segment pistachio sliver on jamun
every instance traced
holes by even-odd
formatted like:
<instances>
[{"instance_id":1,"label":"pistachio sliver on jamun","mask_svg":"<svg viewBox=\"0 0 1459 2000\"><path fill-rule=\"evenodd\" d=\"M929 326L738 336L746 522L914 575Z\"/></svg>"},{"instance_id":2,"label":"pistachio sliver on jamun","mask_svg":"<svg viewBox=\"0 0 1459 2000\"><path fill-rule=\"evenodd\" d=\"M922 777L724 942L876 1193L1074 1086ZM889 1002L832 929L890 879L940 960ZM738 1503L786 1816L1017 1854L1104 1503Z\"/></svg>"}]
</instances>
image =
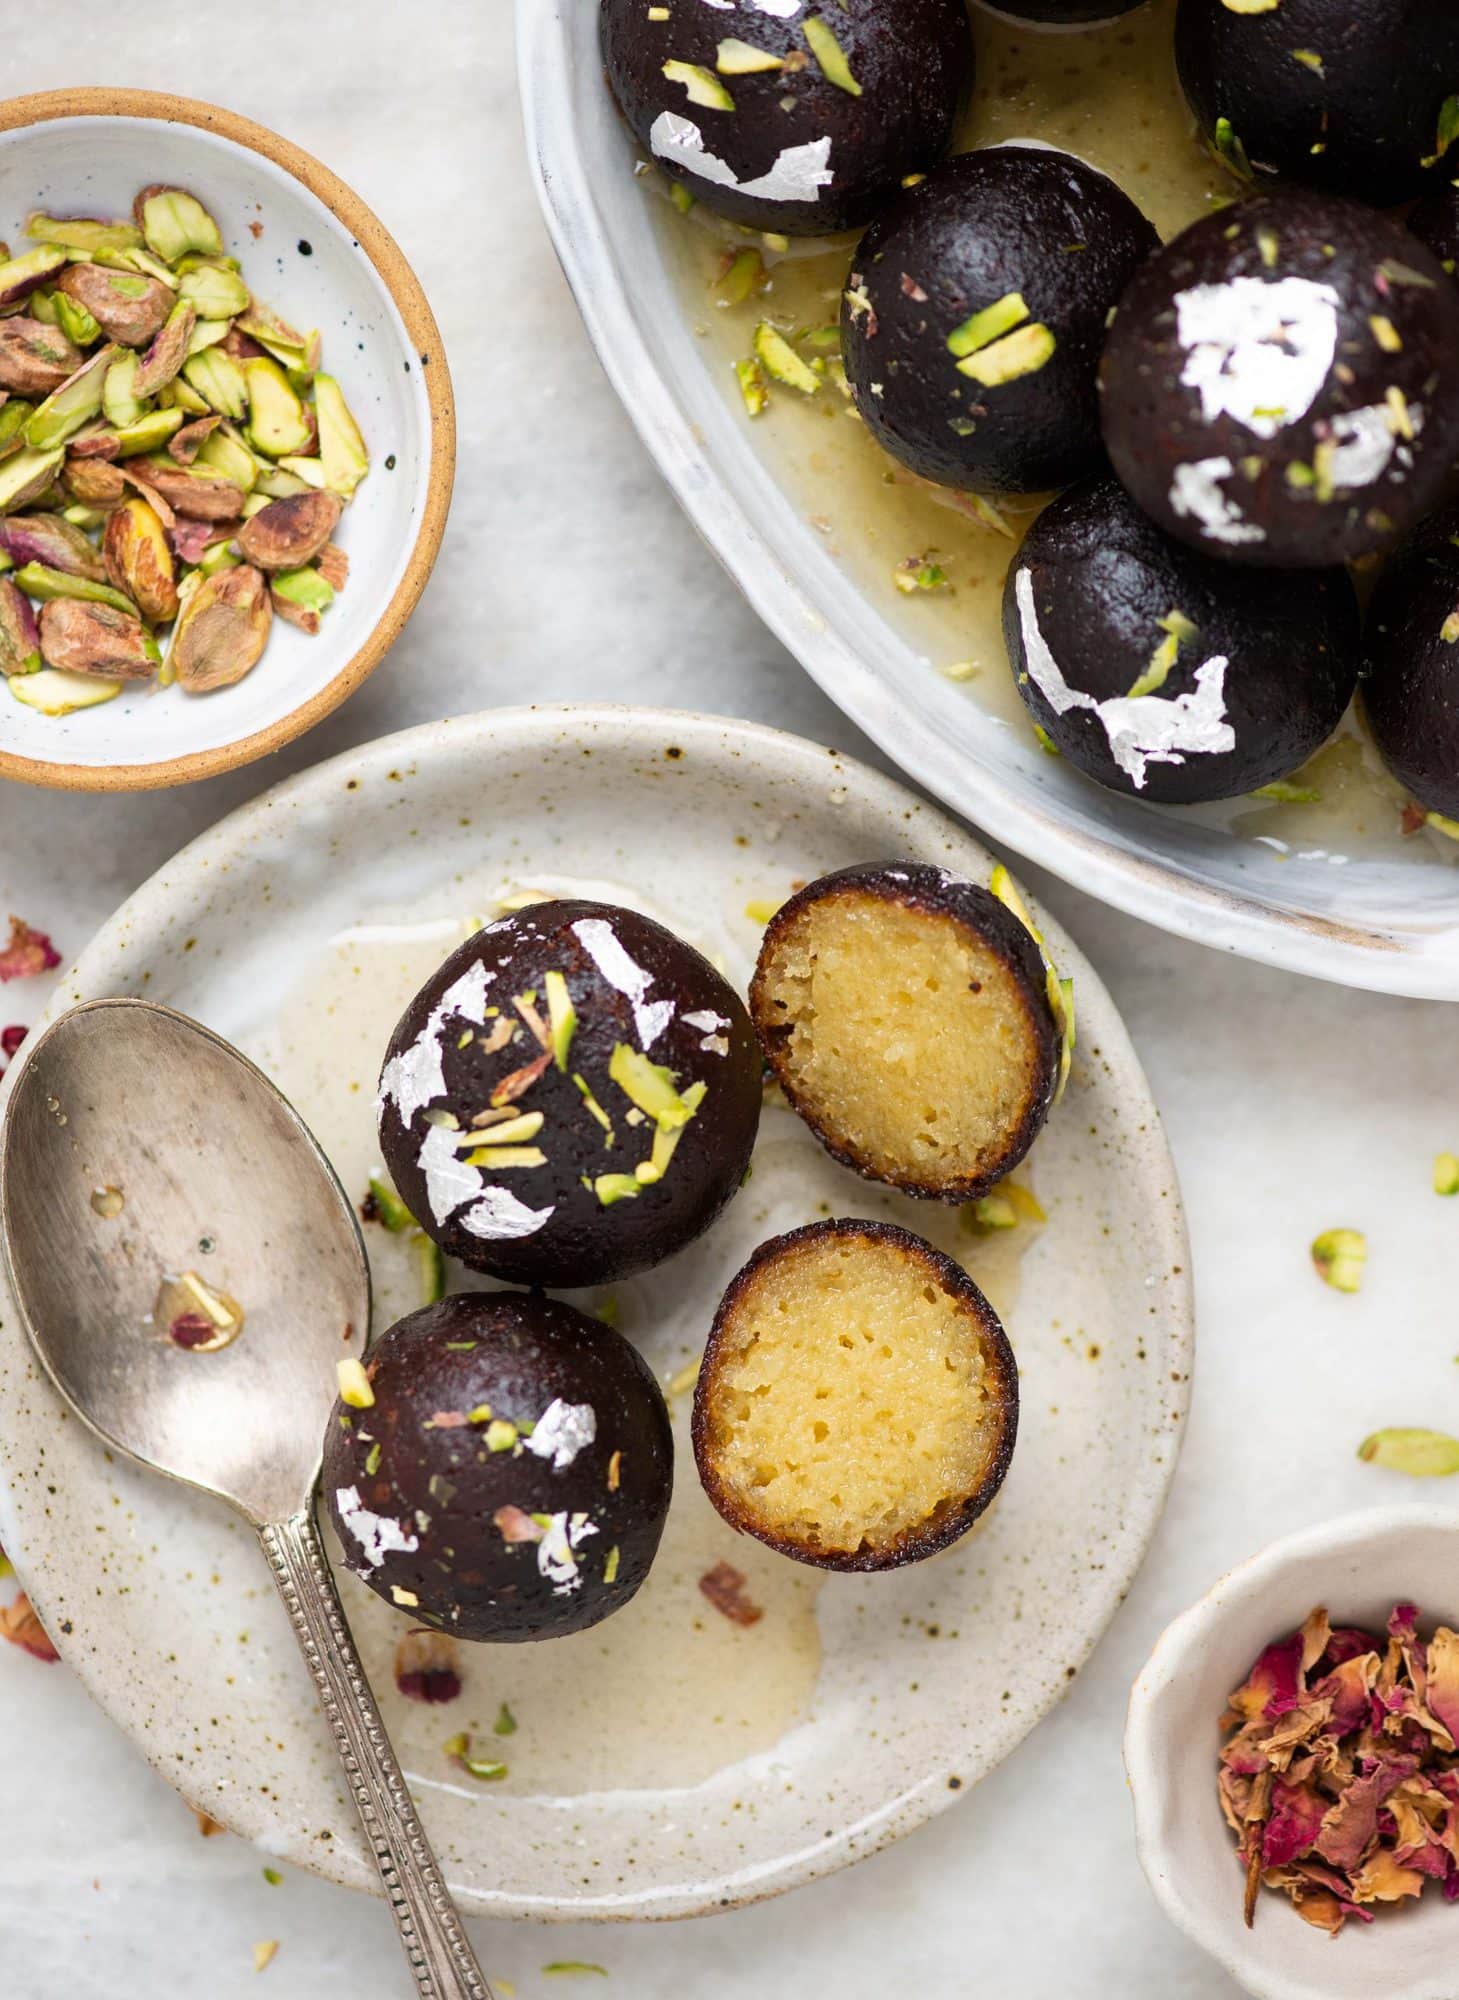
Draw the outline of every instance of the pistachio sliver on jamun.
<instances>
[{"instance_id":1,"label":"pistachio sliver on jamun","mask_svg":"<svg viewBox=\"0 0 1459 2000\"><path fill-rule=\"evenodd\" d=\"M864 1176L922 1197L963 1204L983 1196L1025 1156L1048 1116L1059 1086L1065 1022L1053 996L1058 989L1034 935L1019 915L990 891L926 865L907 862L854 866L811 883L782 906L767 926L750 992L751 1016L767 1062L792 1106L833 1156Z\"/></svg>"},{"instance_id":2,"label":"pistachio sliver on jamun","mask_svg":"<svg viewBox=\"0 0 1459 2000\"><path fill-rule=\"evenodd\" d=\"M692 1432L696 1461L707 1496L729 1524L800 1562L838 1571L884 1571L936 1554L966 1533L995 1497L1007 1473L1017 1434L1018 1386L1014 1355L996 1314L966 1272L932 1245L893 1224L834 1219L797 1230L763 1244L731 1284L717 1312L695 1387Z\"/></svg>"}]
</instances>

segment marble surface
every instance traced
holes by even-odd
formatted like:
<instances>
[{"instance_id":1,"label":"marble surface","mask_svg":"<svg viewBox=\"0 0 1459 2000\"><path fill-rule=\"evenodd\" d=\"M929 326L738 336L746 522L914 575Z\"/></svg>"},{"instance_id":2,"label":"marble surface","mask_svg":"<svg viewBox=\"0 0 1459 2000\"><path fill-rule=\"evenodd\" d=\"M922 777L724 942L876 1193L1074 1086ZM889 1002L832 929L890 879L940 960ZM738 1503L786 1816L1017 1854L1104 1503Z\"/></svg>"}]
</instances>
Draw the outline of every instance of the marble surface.
<instances>
[{"instance_id":1,"label":"marble surface","mask_svg":"<svg viewBox=\"0 0 1459 2000\"><path fill-rule=\"evenodd\" d=\"M1380 1423L1459 1424L1453 1289L1459 1266L1459 1207L1429 1192L1431 1156L1459 1144L1453 1011L1303 983L1177 942L1034 877L1104 974L1143 1053L1170 1130L1190 1209L1201 1320L1195 1409L1171 1503L1146 1566L1099 1652L1054 1717L994 1777L932 1827L857 1870L783 1901L684 1927L631 1930L474 1927L484 1964L526 2000L583 1986L654 2000L735 2000L819 1988L855 2000L902 1992L953 2000L987 1977L1020 2000L1120 1993L1124 2000L1223 2000L1230 1981L1164 1923L1137 1869L1119 1747L1126 1691L1156 1634L1222 1570L1277 1533L1414 1489L1355 1460L1357 1442ZM224 27L213 9L109 10L54 0L42 35L7 70L13 90L91 81L164 87L228 102L321 155L377 209L414 263L439 314L458 393L463 453L454 509L438 571L402 644L351 703L287 755L188 791L108 801L6 787L0 793L0 905L50 929L70 956L119 900L182 842L275 780L333 751L427 717L531 698L601 697L729 711L787 727L875 758L763 630L678 515L595 364L539 222L521 156L505 0L441 0L414 19L390 1L259 0ZM3 1797L0 1819L0 1954L7 1993L101 2000L146 1992L223 2000L257 1990L283 2000L407 1991L382 1908L297 1874L269 1885L261 1857L230 1837L202 1841L191 1815L58 1668L0 1647ZM1373 1254L1363 1294L1340 1298L1312 1277L1305 1246L1334 1223L1365 1228ZM601 1963L610 1978L568 1982L541 1969L562 1958ZM38 985L4 990L4 1019L23 1019L45 996ZM281 1945L256 1989L251 1946L265 1938Z\"/></svg>"}]
</instances>

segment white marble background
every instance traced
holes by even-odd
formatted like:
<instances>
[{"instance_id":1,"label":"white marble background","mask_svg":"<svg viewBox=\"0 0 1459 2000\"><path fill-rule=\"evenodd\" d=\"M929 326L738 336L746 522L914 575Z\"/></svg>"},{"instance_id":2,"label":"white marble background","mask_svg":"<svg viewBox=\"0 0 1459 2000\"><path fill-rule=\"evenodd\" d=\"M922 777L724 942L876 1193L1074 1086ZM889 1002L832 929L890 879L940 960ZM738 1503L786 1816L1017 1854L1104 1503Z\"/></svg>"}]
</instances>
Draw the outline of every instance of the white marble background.
<instances>
[{"instance_id":1,"label":"white marble background","mask_svg":"<svg viewBox=\"0 0 1459 2000\"><path fill-rule=\"evenodd\" d=\"M1218 2000L1235 1989L1163 1921L1137 1869L1119 1745L1127 1687L1159 1629L1225 1567L1279 1532L1410 1491L1404 1481L1356 1463L1355 1445L1379 1423L1432 1423L1459 1431L1459 1209L1428 1191L1432 1155L1459 1144L1458 1011L1310 985L1181 944L1035 877L1110 983L1149 1068L1181 1169L1194 1235L1201 1330L1195 1411L1173 1497L1146 1567L1101 1649L1052 1720L967 1802L889 1853L791 1899L688 1926L613 1930L474 1927L484 1964L526 2000L580 1988L650 2000L769 2000L804 1992L949 2000L982 1988L1021 2000ZM245 798L318 757L424 718L525 699L596 697L735 711L873 756L757 622L680 517L596 366L539 221L521 155L507 0L441 0L413 9L384 0L112 7L53 0L7 48L7 90L90 82L163 87L223 102L275 127L328 162L377 209L413 261L440 318L459 398L463 454L441 565L402 644L346 709L282 758L185 791L108 801L7 786L0 793L0 912L19 910L73 955L114 905L181 844ZM270 1887L259 1856L230 1837L201 1841L192 1817L64 1672L0 1646L0 1991L19 2000L389 1997L407 1988L381 1907L293 1872ZM1314 1232L1339 1223L1368 1231L1373 1262L1360 1298L1326 1292L1305 1260ZM609 1980L567 1983L540 1970L560 1957L600 1961ZM15 1019L45 994L10 986L0 1012ZM256 1987L251 1946L267 1937L281 1949Z\"/></svg>"}]
</instances>

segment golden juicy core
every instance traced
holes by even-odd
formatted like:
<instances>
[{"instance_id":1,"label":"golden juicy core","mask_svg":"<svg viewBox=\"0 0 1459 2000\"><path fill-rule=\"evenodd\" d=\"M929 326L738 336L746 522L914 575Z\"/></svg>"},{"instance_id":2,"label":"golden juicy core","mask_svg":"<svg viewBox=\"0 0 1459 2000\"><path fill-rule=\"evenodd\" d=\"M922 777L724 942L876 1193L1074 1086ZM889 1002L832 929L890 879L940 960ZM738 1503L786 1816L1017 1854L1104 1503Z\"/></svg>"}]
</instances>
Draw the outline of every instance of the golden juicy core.
<instances>
[{"instance_id":1,"label":"golden juicy core","mask_svg":"<svg viewBox=\"0 0 1459 2000\"><path fill-rule=\"evenodd\" d=\"M1014 973L997 953L956 920L853 891L825 899L804 909L767 953L762 989L792 1090L827 1134L875 1174L935 1187L956 1185L998 1166L1037 1086L1038 1051L1034 1030Z\"/></svg>"},{"instance_id":2,"label":"golden juicy core","mask_svg":"<svg viewBox=\"0 0 1459 2000\"><path fill-rule=\"evenodd\" d=\"M985 1383L984 1332L975 1311L943 1290L922 1257L892 1243L851 1236L819 1239L795 1246L764 1265L749 1279L723 1329L706 1401L711 1457L733 1511L809 1551L844 1554L891 1549L913 1530L932 1527L980 1486L998 1446L1002 1412L998 1383Z\"/></svg>"}]
</instances>

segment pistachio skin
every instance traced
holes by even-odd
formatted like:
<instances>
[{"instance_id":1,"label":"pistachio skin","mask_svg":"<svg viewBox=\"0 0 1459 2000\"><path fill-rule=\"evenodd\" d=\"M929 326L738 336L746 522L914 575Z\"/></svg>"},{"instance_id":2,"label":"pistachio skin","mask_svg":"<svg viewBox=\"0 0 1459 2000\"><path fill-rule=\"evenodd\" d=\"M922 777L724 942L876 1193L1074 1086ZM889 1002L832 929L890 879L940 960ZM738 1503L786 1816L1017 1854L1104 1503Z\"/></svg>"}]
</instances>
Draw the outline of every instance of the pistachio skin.
<instances>
[{"instance_id":1,"label":"pistachio skin","mask_svg":"<svg viewBox=\"0 0 1459 2000\"><path fill-rule=\"evenodd\" d=\"M106 580L107 570L93 543L81 530L60 516L47 513L14 515L0 519L0 547L18 569L32 562L95 582Z\"/></svg>"},{"instance_id":2,"label":"pistachio skin","mask_svg":"<svg viewBox=\"0 0 1459 2000\"><path fill-rule=\"evenodd\" d=\"M172 308L166 321L142 356L134 382L134 395L143 400L153 397L179 373L188 353L189 345L197 320L196 310L188 301L181 301Z\"/></svg>"},{"instance_id":3,"label":"pistachio skin","mask_svg":"<svg viewBox=\"0 0 1459 2000\"><path fill-rule=\"evenodd\" d=\"M187 693L202 694L236 684L254 667L267 645L273 612L266 578L253 566L241 566L204 579L187 599L174 630L169 658L179 686Z\"/></svg>"},{"instance_id":4,"label":"pistachio skin","mask_svg":"<svg viewBox=\"0 0 1459 2000\"><path fill-rule=\"evenodd\" d=\"M539 1296L476 1292L449 1297L399 1320L374 1346L366 1366L375 1400L367 1410L336 1404L324 1438L323 1496L349 1566L389 1604L396 1588L414 1597L409 1616L468 1640L519 1643L585 1630L623 1607L646 1578L659 1544L673 1488L673 1441L662 1391L638 1351L615 1330L561 1301ZM594 1433L562 1466L529 1450L527 1437L495 1451L487 1446L485 1410L504 1425L534 1427L554 1403L592 1411ZM586 1515L567 1580L545 1573L535 1539L510 1540L495 1517L500 1509L530 1518ZM373 1564L351 1519L350 1491L367 1511L410 1523L410 1549L387 1548ZM439 1412L478 1420L439 1424Z\"/></svg>"},{"instance_id":5,"label":"pistachio skin","mask_svg":"<svg viewBox=\"0 0 1459 2000\"><path fill-rule=\"evenodd\" d=\"M0 674L7 676L30 674L41 666L40 640L35 613L27 597L7 577L0 577Z\"/></svg>"},{"instance_id":6,"label":"pistachio skin","mask_svg":"<svg viewBox=\"0 0 1459 2000\"><path fill-rule=\"evenodd\" d=\"M47 396L66 382L82 363L82 353L59 328L21 314L0 321L0 387L23 396Z\"/></svg>"},{"instance_id":7,"label":"pistachio skin","mask_svg":"<svg viewBox=\"0 0 1459 2000\"><path fill-rule=\"evenodd\" d=\"M241 490L231 481L192 467L183 467L168 459L147 458L141 475L178 514L206 522L229 521L237 518L243 497Z\"/></svg>"},{"instance_id":8,"label":"pistachio skin","mask_svg":"<svg viewBox=\"0 0 1459 2000\"><path fill-rule=\"evenodd\" d=\"M139 619L105 606L60 597L43 605L38 622L41 651L47 664L64 671L125 679L149 679L157 673L160 662L157 646Z\"/></svg>"},{"instance_id":9,"label":"pistachio skin","mask_svg":"<svg viewBox=\"0 0 1459 2000\"><path fill-rule=\"evenodd\" d=\"M174 558L160 517L143 497L131 497L110 514L103 532L102 552L107 575L115 587L129 596L150 623L170 623L177 615L179 605Z\"/></svg>"},{"instance_id":10,"label":"pistachio skin","mask_svg":"<svg viewBox=\"0 0 1459 2000\"><path fill-rule=\"evenodd\" d=\"M342 512L342 502L335 494L320 489L274 501L247 520L238 537L239 547L246 559L265 571L280 572L306 567L328 545Z\"/></svg>"},{"instance_id":11,"label":"pistachio skin","mask_svg":"<svg viewBox=\"0 0 1459 2000\"><path fill-rule=\"evenodd\" d=\"M79 503L90 507L104 509L118 504L126 490L125 480L115 466L100 459L79 459L70 455L65 465L63 483L67 491Z\"/></svg>"},{"instance_id":12,"label":"pistachio skin","mask_svg":"<svg viewBox=\"0 0 1459 2000\"><path fill-rule=\"evenodd\" d=\"M172 309L175 295L159 279L112 270L91 262L70 265L57 279L55 288L85 308L109 339L130 348L145 348L157 335Z\"/></svg>"}]
</instances>

